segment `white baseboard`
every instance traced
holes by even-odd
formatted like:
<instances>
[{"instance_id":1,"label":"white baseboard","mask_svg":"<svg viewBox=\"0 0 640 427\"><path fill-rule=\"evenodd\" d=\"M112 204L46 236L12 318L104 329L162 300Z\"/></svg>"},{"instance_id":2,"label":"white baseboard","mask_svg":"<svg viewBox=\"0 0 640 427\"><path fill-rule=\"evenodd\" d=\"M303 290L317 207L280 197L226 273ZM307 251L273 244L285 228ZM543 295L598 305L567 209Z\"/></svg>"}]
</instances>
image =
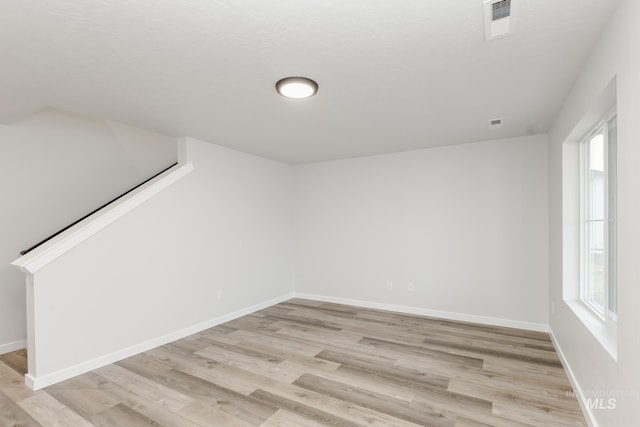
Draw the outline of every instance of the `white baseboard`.
<instances>
[{"instance_id":1,"label":"white baseboard","mask_svg":"<svg viewBox=\"0 0 640 427\"><path fill-rule=\"evenodd\" d=\"M567 375L582 411L589 427L599 427L593 412L586 403L586 399L577 379L574 374L569 363L564 354L555 336L551 327L549 327L549 333L554 347L560 359L562 365Z\"/></svg>"},{"instance_id":2,"label":"white baseboard","mask_svg":"<svg viewBox=\"0 0 640 427\"><path fill-rule=\"evenodd\" d=\"M232 320L255 312L295 297L319 301L336 303L432 317L491 325L546 332L548 331L547 325L542 324L458 313L441 311L405 306L310 294L302 293L290 293L217 317L208 321L125 348L48 374L38 376L30 374L25 375L25 384L33 390L37 390L118 361L199 332ZM12 343L4 346L17 346L7 352L26 347L26 340L18 343Z\"/></svg>"},{"instance_id":3,"label":"white baseboard","mask_svg":"<svg viewBox=\"0 0 640 427\"><path fill-rule=\"evenodd\" d=\"M255 305L232 312L193 326L122 349L103 356L86 361L76 365L47 374L39 376L35 376L30 374L25 375L25 384L33 390L37 390L118 361L157 347L177 340L243 316L250 314L268 307L290 299L294 297L294 293L289 293Z\"/></svg>"},{"instance_id":4,"label":"white baseboard","mask_svg":"<svg viewBox=\"0 0 640 427\"><path fill-rule=\"evenodd\" d=\"M294 297L305 299L342 304L351 305L360 307L384 310L424 316L489 325L529 330L543 332L548 332L548 325L540 323L529 322L498 318L428 309L408 306L397 305L367 301L345 298L334 297L296 292Z\"/></svg>"},{"instance_id":5,"label":"white baseboard","mask_svg":"<svg viewBox=\"0 0 640 427\"><path fill-rule=\"evenodd\" d=\"M27 340L25 339L26 340L22 340L4 344L0 344L0 354L3 354L23 349L27 347Z\"/></svg>"}]
</instances>

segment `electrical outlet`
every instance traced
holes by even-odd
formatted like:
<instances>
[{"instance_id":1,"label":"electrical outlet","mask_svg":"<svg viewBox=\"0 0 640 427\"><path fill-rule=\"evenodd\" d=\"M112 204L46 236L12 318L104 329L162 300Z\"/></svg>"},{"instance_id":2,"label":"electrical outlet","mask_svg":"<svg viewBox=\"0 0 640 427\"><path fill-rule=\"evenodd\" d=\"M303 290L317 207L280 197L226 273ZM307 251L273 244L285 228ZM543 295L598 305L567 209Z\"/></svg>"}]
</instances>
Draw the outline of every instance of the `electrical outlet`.
<instances>
[{"instance_id":1,"label":"electrical outlet","mask_svg":"<svg viewBox=\"0 0 640 427\"><path fill-rule=\"evenodd\" d=\"M407 290L410 292L416 291L415 290L415 283L411 282L409 282L407 286Z\"/></svg>"},{"instance_id":2,"label":"electrical outlet","mask_svg":"<svg viewBox=\"0 0 640 427\"><path fill-rule=\"evenodd\" d=\"M391 281L387 281L387 282L386 286L387 290L393 290L393 282Z\"/></svg>"},{"instance_id":3,"label":"electrical outlet","mask_svg":"<svg viewBox=\"0 0 640 427\"><path fill-rule=\"evenodd\" d=\"M222 300L224 298L224 294L222 290L218 290L217 293L217 300Z\"/></svg>"}]
</instances>

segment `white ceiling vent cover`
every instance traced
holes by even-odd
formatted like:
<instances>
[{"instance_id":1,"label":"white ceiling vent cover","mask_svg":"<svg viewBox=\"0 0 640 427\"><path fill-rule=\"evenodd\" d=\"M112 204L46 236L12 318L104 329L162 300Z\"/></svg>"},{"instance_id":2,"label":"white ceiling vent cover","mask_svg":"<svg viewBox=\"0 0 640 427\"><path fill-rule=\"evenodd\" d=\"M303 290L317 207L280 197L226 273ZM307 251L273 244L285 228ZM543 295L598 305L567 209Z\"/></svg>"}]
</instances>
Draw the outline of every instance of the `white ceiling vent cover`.
<instances>
[{"instance_id":1,"label":"white ceiling vent cover","mask_svg":"<svg viewBox=\"0 0 640 427\"><path fill-rule=\"evenodd\" d=\"M487 41L506 36L513 33L515 21L512 4L512 0L484 0L484 9L485 39Z\"/></svg>"},{"instance_id":2,"label":"white ceiling vent cover","mask_svg":"<svg viewBox=\"0 0 640 427\"><path fill-rule=\"evenodd\" d=\"M497 129L502 127L503 121L505 119L501 118L498 118L494 119L490 119L488 122L488 128L491 129Z\"/></svg>"}]
</instances>

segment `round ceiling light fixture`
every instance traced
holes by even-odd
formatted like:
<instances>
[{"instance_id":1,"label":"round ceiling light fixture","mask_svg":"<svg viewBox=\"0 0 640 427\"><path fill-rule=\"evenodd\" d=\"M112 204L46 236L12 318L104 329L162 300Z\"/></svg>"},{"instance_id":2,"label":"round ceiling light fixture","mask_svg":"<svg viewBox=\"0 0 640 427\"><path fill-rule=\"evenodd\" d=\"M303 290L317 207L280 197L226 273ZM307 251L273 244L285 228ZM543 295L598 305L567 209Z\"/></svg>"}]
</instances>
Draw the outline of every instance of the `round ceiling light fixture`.
<instances>
[{"instance_id":1,"label":"round ceiling light fixture","mask_svg":"<svg viewBox=\"0 0 640 427\"><path fill-rule=\"evenodd\" d=\"M289 98L298 99L306 98L316 95L318 88L318 84L314 81L308 78L302 77L287 77L280 80L276 83L276 91L282 96Z\"/></svg>"}]
</instances>

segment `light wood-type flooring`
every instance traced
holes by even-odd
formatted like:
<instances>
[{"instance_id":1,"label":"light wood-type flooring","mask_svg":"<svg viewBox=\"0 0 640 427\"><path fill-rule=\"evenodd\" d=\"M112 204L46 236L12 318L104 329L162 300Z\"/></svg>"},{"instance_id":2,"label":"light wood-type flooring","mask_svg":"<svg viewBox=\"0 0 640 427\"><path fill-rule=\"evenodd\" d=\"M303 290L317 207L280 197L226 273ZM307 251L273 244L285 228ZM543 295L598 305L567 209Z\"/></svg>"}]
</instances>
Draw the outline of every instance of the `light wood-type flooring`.
<instances>
[{"instance_id":1,"label":"light wood-type flooring","mask_svg":"<svg viewBox=\"0 0 640 427\"><path fill-rule=\"evenodd\" d=\"M457 322L299 299L294 299L35 392L23 386L27 353L20 351L0 356L0 426L269 426L443 426L469 427L486 426L586 426L576 399L569 397L571 388L547 334L513 329Z\"/></svg>"}]
</instances>

